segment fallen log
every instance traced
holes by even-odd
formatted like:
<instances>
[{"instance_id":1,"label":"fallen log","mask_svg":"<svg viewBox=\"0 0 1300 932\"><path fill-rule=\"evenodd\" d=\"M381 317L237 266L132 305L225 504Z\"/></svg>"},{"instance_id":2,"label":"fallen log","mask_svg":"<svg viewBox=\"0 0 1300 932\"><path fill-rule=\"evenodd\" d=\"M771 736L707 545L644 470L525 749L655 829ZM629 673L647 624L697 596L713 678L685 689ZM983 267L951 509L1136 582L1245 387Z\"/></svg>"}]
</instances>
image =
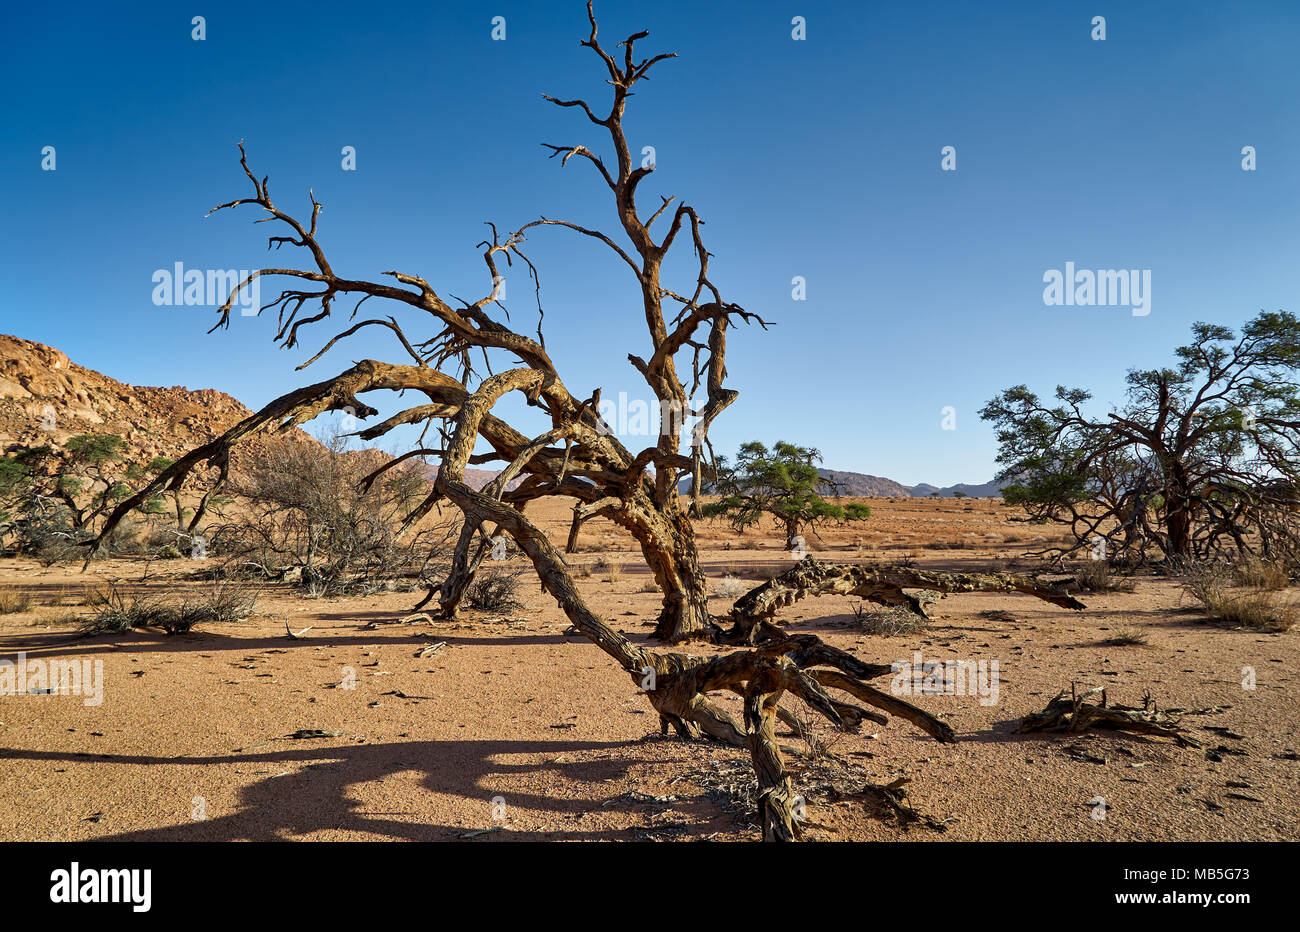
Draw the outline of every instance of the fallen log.
<instances>
[{"instance_id":1,"label":"fallen log","mask_svg":"<svg viewBox=\"0 0 1300 932\"><path fill-rule=\"evenodd\" d=\"M830 594L850 595L890 606L900 607L927 618L925 605L948 593L981 592L1020 592L1066 608L1080 610L1087 607L1064 590L1072 580L1064 579L1048 582L1020 574L943 572L896 565L821 563L809 555L784 573L759 586L737 599L730 612L731 629L720 634L718 640L731 644L756 644L781 632L771 621L777 612L804 598Z\"/></svg>"}]
</instances>

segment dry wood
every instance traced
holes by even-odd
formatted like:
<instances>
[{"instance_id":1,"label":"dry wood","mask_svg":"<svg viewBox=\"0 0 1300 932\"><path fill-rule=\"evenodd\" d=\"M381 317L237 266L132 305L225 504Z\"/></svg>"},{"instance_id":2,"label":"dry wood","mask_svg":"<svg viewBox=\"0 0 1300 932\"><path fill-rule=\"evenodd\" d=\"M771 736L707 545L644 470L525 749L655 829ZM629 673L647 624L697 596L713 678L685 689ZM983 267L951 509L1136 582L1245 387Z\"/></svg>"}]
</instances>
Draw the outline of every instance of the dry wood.
<instances>
[{"instance_id":1,"label":"dry wood","mask_svg":"<svg viewBox=\"0 0 1300 932\"><path fill-rule=\"evenodd\" d=\"M1079 610L1086 606L1063 590L1069 581L1046 582L1028 576L1005 573L956 573L922 570L901 565L820 563L809 555L789 570L747 593L734 603L730 616L734 627L722 637L729 643L752 643L774 634L775 628L768 623L777 611L807 597L831 594L852 595L887 605L905 608L927 618L925 605L933 600L922 593L1003 592L1021 592L1062 607Z\"/></svg>"},{"instance_id":2,"label":"dry wood","mask_svg":"<svg viewBox=\"0 0 1300 932\"><path fill-rule=\"evenodd\" d=\"M1073 683L1069 692L1063 691L1051 700L1042 712L1029 714L1022 720L1017 730L1021 732L1054 732L1077 733L1091 729L1118 730L1173 738L1180 746L1200 747L1200 743L1188 736L1180 726L1182 715L1180 711L1158 709L1149 695L1145 697L1141 708L1108 704L1106 690L1102 687L1094 687L1079 695ZM1100 702L1088 702L1088 698L1100 695Z\"/></svg>"},{"instance_id":3,"label":"dry wood","mask_svg":"<svg viewBox=\"0 0 1300 932\"><path fill-rule=\"evenodd\" d=\"M298 640L303 639L305 634L315 626L309 626L297 632L293 632L290 628L287 619L285 623L286 635L290 640Z\"/></svg>"}]
</instances>

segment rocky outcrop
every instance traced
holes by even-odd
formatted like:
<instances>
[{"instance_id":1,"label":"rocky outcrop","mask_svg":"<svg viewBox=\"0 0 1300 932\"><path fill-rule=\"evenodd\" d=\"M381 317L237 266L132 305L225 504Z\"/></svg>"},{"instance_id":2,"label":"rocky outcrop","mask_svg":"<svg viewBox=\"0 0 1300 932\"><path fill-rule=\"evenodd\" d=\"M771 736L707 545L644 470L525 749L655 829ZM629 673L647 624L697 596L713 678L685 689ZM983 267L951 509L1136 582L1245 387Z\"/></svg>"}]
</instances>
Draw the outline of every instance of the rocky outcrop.
<instances>
[{"instance_id":1,"label":"rocky outcrop","mask_svg":"<svg viewBox=\"0 0 1300 932\"><path fill-rule=\"evenodd\" d=\"M183 386L161 387L133 386L74 363L59 349L9 335L0 335L0 451L14 446L62 445L71 436L88 433L111 433L124 439L128 460L144 464L158 456L176 458L228 429L253 412L233 397L212 389L191 390ZM256 443L240 450L236 465L257 453ZM304 442L316 442L299 430L295 435Z\"/></svg>"}]
</instances>

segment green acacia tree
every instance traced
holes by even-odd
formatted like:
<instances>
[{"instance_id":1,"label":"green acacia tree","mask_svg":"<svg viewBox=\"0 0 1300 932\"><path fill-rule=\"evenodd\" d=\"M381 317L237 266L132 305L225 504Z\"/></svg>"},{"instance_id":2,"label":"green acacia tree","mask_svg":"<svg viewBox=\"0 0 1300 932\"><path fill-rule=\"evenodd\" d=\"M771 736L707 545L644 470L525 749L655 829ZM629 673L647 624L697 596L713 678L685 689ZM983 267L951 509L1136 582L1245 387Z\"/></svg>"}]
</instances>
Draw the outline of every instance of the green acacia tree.
<instances>
[{"instance_id":1,"label":"green acacia tree","mask_svg":"<svg viewBox=\"0 0 1300 932\"><path fill-rule=\"evenodd\" d=\"M704 517L724 517L738 533L757 523L764 514L771 515L784 525L788 543L795 541L804 529L816 535L816 525L828 520L844 522L867 519L872 510L859 502L842 504L826 500L821 493L826 492L838 499L839 489L833 481L820 475L817 465L823 458L818 450L778 441L770 452L762 442L754 441L741 446L733 463L724 456L718 457L716 481L710 485L721 498L703 506Z\"/></svg>"},{"instance_id":2,"label":"green acacia tree","mask_svg":"<svg viewBox=\"0 0 1300 932\"><path fill-rule=\"evenodd\" d=\"M1281 311L1259 313L1238 331L1201 322L1193 325L1191 342L1176 349L1174 366L1129 371L1125 402L1105 413L1090 412L1092 395L1084 389L1057 387L1054 403L1043 401L1025 385L1011 387L989 402L980 414L998 429L1000 478L1013 484L1002 493L1007 501L1025 505L1033 516L1072 524L1079 547L1098 537L1144 554L1149 541L1172 558L1203 558L1224 551L1267 550L1278 537L1295 538L1294 513L1300 498L1300 317Z\"/></svg>"}]
</instances>

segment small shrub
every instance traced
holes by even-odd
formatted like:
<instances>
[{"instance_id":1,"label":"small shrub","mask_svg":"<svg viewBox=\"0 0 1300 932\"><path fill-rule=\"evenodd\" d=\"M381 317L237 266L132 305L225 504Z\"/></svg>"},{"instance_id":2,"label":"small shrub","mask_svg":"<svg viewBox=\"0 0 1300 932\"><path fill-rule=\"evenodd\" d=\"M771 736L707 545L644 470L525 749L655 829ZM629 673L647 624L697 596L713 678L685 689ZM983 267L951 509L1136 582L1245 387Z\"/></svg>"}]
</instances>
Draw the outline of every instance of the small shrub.
<instances>
[{"instance_id":1,"label":"small shrub","mask_svg":"<svg viewBox=\"0 0 1300 932\"><path fill-rule=\"evenodd\" d=\"M146 594L132 595L124 592L113 582L91 596L90 604L96 610L82 622L83 633L88 635L124 633L139 628L158 627L170 635L186 633L198 624L235 622L251 615L256 605L256 597L250 588L229 580L213 580L210 590L197 597L186 598L178 602L166 602Z\"/></svg>"},{"instance_id":2,"label":"small shrub","mask_svg":"<svg viewBox=\"0 0 1300 932\"><path fill-rule=\"evenodd\" d=\"M1147 636L1139 629L1132 626L1124 626L1115 629L1113 636L1102 642L1107 646L1119 647L1128 646L1138 646L1147 644Z\"/></svg>"},{"instance_id":3,"label":"small shrub","mask_svg":"<svg viewBox=\"0 0 1300 932\"><path fill-rule=\"evenodd\" d=\"M71 537L56 534L40 538L34 545L34 556L42 565L47 567L74 560L85 552Z\"/></svg>"},{"instance_id":4,"label":"small shrub","mask_svg":"<svg viewBox=\"0 0 1300 932\"><path fill-rule=\"evenodd\" d=\"M660 591L658 586L652 577L645 580L638 589L638 592L645 593L656 593Z\"/></svg>"},{"instance_id":5,"label":"small shrub","mask_svg":"<svg viewBox=\"0 0 1300 932\"><path fill-rule=\"evenodd\" d=\"M136 628L148 627L157 620L160 607L147 597L129 595L121 590L115 583L110 583L92 594L89 601L95 612L82 621L83 631L86 635L126 633Z\"/></svg>"},{"instance_id":6,"label":"small shrub","mask_svg":"<svg viewBox=\"0 0 1300 932\"><path fill-rule=\"evenodd\" d=\"M517 598L520 582L519 573L495 569L489 569L478 574L473 582L466 588L464 599L467 605L478 610L492 612L509 612L524 606Z\"/></svg>"},{"instance_id":7,"label":"small shrub","mask_svg":"<svg viewBox=\"0 0 1300 932\"><path fill-rule=\"evenodd\" d=\"M215 579L204 599L182 604L198 606L203 614L202 621L208 622L225 623L240 621L254 613L257 599L255 591L250 587L229 579Z\"/></svg>"}]
</instances>

